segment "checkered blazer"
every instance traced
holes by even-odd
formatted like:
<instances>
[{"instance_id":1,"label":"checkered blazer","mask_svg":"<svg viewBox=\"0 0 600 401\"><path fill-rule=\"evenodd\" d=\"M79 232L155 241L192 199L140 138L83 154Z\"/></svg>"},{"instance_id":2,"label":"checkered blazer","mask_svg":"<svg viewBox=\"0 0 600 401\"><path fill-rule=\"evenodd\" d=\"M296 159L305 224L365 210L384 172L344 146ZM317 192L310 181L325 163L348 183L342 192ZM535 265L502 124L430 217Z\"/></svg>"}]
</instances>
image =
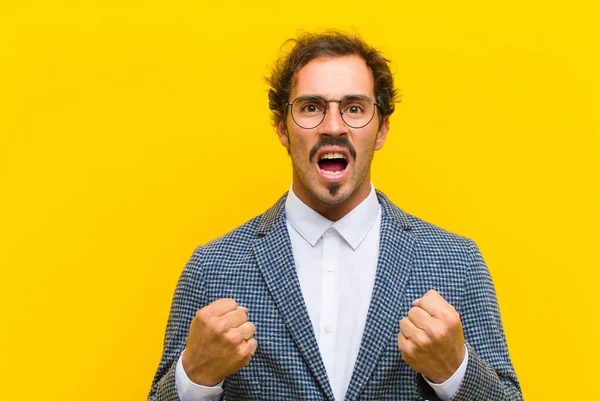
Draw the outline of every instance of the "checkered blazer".
<instances>
[{"instance_id":1,"label":"checkered blazer","mask_svg":"<svg viewBox=\"0 0 600 401\"><path fill-rule=\"evenodd\" d=\"M382 208L380 246L376 276L362 342L345 400L437 400L435 394L422 378L403 361L397 345L400 319L407 315L413 301L431 289L436 289L460 314L469 354L469 359L465 377L453 400L522 400L520 387L509 357L493 284L487 268L476 245L471 240L452 234L403 212L378 191L377 195ZM271 209L224 236L196 249L182 273L176 288L165 335L163 354L148 397L149 401L178 400L174 378L175 363L185 348L189 325L197 310L220 298L232 298L248 308L249 320L255 324L258 349L248 365L224 381L222 399L230 400L334 400L333 395L301 291L294 263L291 244L286 225L284 195Z\"/></svg>"}]
</instances>

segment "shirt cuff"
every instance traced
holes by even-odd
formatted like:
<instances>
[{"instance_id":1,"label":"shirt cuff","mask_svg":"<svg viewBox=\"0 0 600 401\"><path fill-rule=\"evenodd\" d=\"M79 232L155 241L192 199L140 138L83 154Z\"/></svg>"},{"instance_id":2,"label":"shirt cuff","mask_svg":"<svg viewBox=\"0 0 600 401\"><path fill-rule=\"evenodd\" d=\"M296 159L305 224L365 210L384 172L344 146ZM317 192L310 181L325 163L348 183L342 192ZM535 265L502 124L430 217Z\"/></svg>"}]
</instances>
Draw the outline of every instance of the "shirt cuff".
<instances>
[{"instance_id":1,"label":"shirt cuff","mask_svg":"<svg viewBox=\"0 0 600 401\"><path fill-rule=\"evenodd\" d=\"M178 396L181 401L219 401L223 392L222 386L223 382L218 383L216 386L212 387L202 386L191 381L184 370L182 362L182 355L180 355L175 370L175 385Z\"/></svg>"},{"instance_id":2,"label":"shirt cuff","mask_svg":"<svg viewBox=\"0 0 600 401\"><path fill-rule=\"evenodd\" d=\"M425 377L424 378L428 385L432 387L438 397L443 401L448 401L457 393L465 375L467 367L468 361L468 349L465 343L465 356L461 364L457 370L451 377L444 382L440 384L432 383Z\"/></svg>"}]
</instances>

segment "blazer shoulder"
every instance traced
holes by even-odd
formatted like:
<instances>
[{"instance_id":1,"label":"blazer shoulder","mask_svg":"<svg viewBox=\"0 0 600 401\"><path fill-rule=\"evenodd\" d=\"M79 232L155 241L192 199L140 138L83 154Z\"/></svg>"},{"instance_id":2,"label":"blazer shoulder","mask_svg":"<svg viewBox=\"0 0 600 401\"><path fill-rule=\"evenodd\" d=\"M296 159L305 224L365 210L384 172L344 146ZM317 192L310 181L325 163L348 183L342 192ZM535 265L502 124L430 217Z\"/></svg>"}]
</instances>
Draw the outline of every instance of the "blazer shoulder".
<instances>
[{"instance_id":1,"label":"blazer shoulder","mask_svg":"<svg viewBox=\"0 0 600 401\"><path fill-rule=\"evenodd\" d=\"M410 223L412 233L414 234L415 238L425 241L439 241L459 244L468 245L473 242L472 239L447 230L432 223L426 221L420 218L410 214L407 214L407 218Z\"/></svg>"},{"instance_id":2,"label":"blazer shoulder","mask_svg":"<svg viewBox=\"0 0 600 401\"><path fill-rule=\"evenodd\" d=\"M202 254L206 256L213 257L217 256L227 258L236 257L247 252L253 245L257 238L266 234L277 221L285 216L284 205L287 194L287 191L275 204L264 212L231 231L197 248L195 253Z\"/></svg>"},{"instance_id":3,"label":"blazer shoulder","mask_svg":"<svg viewBox=\"0 0 600 401\"><path fill-rule=\"evenodd\" d=\"M475 242L471 239L449 231L433 224L411 215L407 215L411 225L411 232L415 242L415 248L416 254L419 259L427 262L430 267L436 264L432 261L438 261L439 266L450 266L449 261L452 261L451 265L457 270L458 267L468 269L475 264L480 253L479 249Z\"/></svg>"},{"instance_id":4,"label":"blazer shoulder","mask_svg":"<svg viewBox=\"0 0 600 401\"><path fill-rule=\"evenodd\" d=\"M384 220L391 220L397 223L400 228L409 232L418 248L430 251L447 251L460 252L466 254L471 253L476 246L473 240L464 236L456 234L438 226L406 212L389 200L383 193L379 192L378 194L383 213L387 218Z\"/></svg>"},{"instance_id":5,"label":"blazer shoulder","mask_svg":"<svg viewBox=\"0 0 600 401\"><path fill-rule=\"evenodd\" d=\"M223 235L214 239L203 245L197 247L198 252L205 255L215 253L230 253L252 245L257 235L257 228L262 215L259 215L246 222L238 227Z\"/></svg>"},{"instance_id":6,"label":"blazer shoulder","mask_svg":"<svg viewBox=\"0 0 600 401\"><path fill-rule=\"evenodd\" d=\"M406 212L387 198L381 191L377 191L377 195L383 212L384 221L393 221L402 229L410 232L412 237L418 242L427 243L444 243L468 246L474 242L471 239L451 232L438 226Z\"/></svg>"}]
</instances>

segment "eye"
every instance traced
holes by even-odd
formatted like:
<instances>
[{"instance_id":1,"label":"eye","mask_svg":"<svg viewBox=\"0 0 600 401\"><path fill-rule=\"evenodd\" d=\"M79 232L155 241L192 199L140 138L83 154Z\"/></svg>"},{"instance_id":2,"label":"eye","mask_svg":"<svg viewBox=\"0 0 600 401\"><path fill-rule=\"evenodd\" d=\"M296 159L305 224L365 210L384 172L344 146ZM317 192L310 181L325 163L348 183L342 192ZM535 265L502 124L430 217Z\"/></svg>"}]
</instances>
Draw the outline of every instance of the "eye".
<instances>
[{"instance_id":1,"label":"eye","mask_svg":"<svg viewBox=\"0 0 600 401\"><path fill-rule=\"evenodd\" d=\"M365 110L363 106L357 103L354 103L350 104L344 106L343 112L351 115L358 115L362 114L366 111Z\"/></svg>"},{"instance_id":2,"label":"eye","mask_svg":"<svg viewBox=\"0 0 600 401\"><path fill-rule=\"evenodd\" d=\"M309 103L302 106L301 111L304 113L316 113L320 111L320 109L317 104L313 103Z\"/></svg>"},{"instance_id":3,"label":"eye","mask_svg":"<svg viewBox=\"0 0 600 401\"><path fill-rule=\"evenodd\" d=\"M352 114L356 114L364 112L364 111L361 106L355 105L351 105L347 108L347 112Z\"/></svg>"}]
</instances>

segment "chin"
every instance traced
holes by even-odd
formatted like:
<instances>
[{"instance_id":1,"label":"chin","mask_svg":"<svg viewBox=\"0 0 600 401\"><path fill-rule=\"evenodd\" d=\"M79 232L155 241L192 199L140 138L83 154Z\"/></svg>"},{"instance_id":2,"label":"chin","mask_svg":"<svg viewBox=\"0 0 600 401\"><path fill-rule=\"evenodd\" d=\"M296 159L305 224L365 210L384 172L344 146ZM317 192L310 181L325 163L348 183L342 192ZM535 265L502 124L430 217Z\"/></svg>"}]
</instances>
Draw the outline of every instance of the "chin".
<instances>
[{"instance_id":1,"label":"chin","mask_svg":"<svg viewBox=\"0 0 600 401\"><path fill-rule=\"evenodd\" d=\"M321 202L332 205L336 205L341 204L348 200L350 196L348 192L341 183L325 183L324 186L326 188L321 189L320 193L316 196Z\"/></svg>"}]
</instances>

